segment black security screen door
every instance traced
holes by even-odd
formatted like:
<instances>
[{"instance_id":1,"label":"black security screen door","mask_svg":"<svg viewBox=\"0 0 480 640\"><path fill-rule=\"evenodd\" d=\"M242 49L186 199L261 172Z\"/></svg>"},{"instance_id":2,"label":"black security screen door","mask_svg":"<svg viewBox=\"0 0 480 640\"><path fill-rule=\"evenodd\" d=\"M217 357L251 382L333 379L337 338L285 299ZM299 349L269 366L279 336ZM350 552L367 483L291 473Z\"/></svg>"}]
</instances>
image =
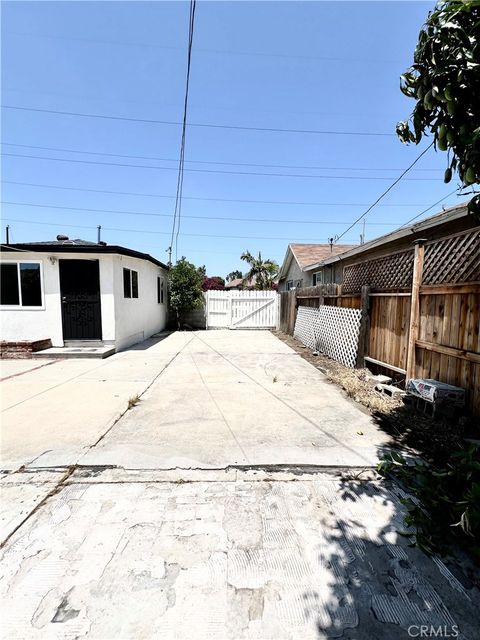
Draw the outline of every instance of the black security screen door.
<instances>
[{"instance_id":1,"label":"black security screen door","mask_svg":"<svg viewBox=\"0 0 480 640\"><path fill-rule=\"evenodd\" d=\"M59 260L60 284L62 308L63 336L65 340L100 340L102 336L101 327L101 308L100 295L99 264L98 260Z\"/></svg>"}]
</instances>

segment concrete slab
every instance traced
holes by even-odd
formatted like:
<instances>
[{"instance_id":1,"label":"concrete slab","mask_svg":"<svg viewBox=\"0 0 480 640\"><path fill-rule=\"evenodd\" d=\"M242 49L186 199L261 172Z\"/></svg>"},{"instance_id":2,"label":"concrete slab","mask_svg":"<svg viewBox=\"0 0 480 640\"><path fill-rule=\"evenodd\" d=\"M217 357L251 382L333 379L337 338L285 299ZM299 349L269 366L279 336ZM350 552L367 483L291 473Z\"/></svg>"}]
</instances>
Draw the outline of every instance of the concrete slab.
<instances>
[{"instance_id":1,"label":"concrete slab","mask_svg":"<svg viewBox=\"0 0 480 640\"><path fill-rule=\"evenodd\" d=\"M51 472L41 472L33 474L23 473L9 474L2 477L0 481L0 544L4 541L32 512L51 492L65 475L65 471Z\"/></svg>"},{"instance_id":2,"label":"concrete slab","mask_svg":"<svg viewBox=\"0 0 480 640\"><path fill-rule=\"evenodd\" d=\"M129 400L141 395L176 355L187 340L184 333L178 339L174 339L170 345L156 348L161 343L158 339L150 342L148 349L118 353L108 360L67 360L47 361L50 366L24 368L23 372L7 363L7 370L23 373L2 382L2 436L0 457L2 468L13 470L25 465L46 466L67 466L76 463L81 455L97 442L128 408Z\"/></svg>"},{"instance_id":3,"label":"concrete slab","mask_svg":"<svg viewBox=\"0 0 480 640\"><path fill-rule=\"evenodd\" d=\"M207 468L240 464L308 464L322 466L375 466L380 451L387 447L390 439L379 430L369 415L348 399L317 370L269 332L212 331L191 333L192 339L145 395L141 403L125 416L101 442L82 457L82 464L109 465L118 464L131 469L169 469L173 466Z\"/></svg>"},{"instance_id":4,"label":"concrete slab","mask_svg":"<svg viewBox=\"0 0 480 640\"><path fill-rule=\"evenodd\" d=\"M16 376L21 375L33 369L37 369L53 362L48 359L42 359L39 361L35 361L31 359L0 359L0 380L3 380L12 376Z\"/></svg>"},{"instance_id":5,"label":"concrete slab","mask_svg":"<svg viewBox=\"0 0 480 640\"><path fill-rule=\"evenodd\" d=\"M188 468L218 468L236 464L376 465L378 452L390 442L367 414L349 400L317 370L268 331L180 332L148 341L103 361L61 360L52 365L30 370L3 382L3 431L1 457L3 468L65 466L77 463L121 466L134 469L168 469L176 466ZM129 400L142 395L140 403L126 413Z\"/></svg>"},{"instance_id":6,"label":"concrete slab","mask_svg":"<svg viewBox=\"0 0 480 640\"><path fill-rule=\"evenodd\" d=\"M0 591L3 603L2 636L11 639L78 638L99 639L128 638L192 640L283 640L345 638L360 640L406 640L422 625L447 630L451 638L458 633L466 640L478 638L480 596L459 567L449 566L408 546L408 539L398 535L403 510L395 493L382 483L345 483L336 478L254 481L204 481L197 470L197 482L132 482L131 474L112 482L112 472L104 483L98 475L89 482L72 480L17 530L3 550Z\"/></svg>"},{"instance_id":7,"label":"concrete slab","mask_svg":"<svg viewBox=\"0 0 480 640\"><path fill-rule=\"evenodd\" d=\"M33 358L62 358L103 359L115 354L115 348L111 346L79 346L73 347L66 346L64 347L51 347L31 354Z\"/></svg>"}]
</instances>

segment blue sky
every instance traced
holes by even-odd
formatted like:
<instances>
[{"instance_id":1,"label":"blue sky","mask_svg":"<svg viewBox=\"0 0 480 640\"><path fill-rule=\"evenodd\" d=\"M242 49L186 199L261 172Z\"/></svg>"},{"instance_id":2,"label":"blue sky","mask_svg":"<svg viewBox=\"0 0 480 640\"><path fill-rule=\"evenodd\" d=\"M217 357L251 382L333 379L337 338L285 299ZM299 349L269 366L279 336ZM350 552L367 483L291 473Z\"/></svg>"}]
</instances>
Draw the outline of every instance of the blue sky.
<instances>
[{"instance_id":1,"label":"blue sky","mask_svg":"<svg viewBox=\"0 0 480 640\"><path fill-rule=\"evenodd\" d=\"M189 122L249 127L394 134L396 122L409 114L414 104L399 92L399 75L410 65L419 29L433 3L414 2L199 2L197 6L190 88ZM245 266L238 257L246 249L282 261L288 242L322 242L343 232L417 156L429 143L406 148L395 136L334 135L263 131L192 126L188 127L181 230L177 252L197 264L206 264L209 275L222 275ZM181 126L73 116L2 108L3 155L2 172L2 222L11 224L11 242L53 239L58 233L95 240L97 224L103 225L102 240L149 253L165 261L170 240ZM2 92L4 105L151 120L180 121L182 117L189 5L184 2L4 2L2 12ZM444 185L442 179L447 157L431 149L408 175L366 218L366 236L369 240L402 224L454 190L456 184ZM343 237L341 242L358 243L362 225L357 225ZM457 195L444 200L445 205L458 202Z\"/></svg>"}]
</instances>

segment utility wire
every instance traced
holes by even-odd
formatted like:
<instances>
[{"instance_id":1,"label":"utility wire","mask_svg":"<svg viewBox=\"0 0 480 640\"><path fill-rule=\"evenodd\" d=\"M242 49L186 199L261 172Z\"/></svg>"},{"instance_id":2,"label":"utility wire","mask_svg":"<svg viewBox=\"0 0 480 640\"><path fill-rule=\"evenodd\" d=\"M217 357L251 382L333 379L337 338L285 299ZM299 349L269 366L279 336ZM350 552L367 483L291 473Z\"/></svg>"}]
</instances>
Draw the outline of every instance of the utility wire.
<instances>
[{"instance_id":1,"label":"utility wire","mask_svg":"<svg viewBox=\"0 0 480 640\"><path fill-rule=\"evenodd\" d=\"M350 206L366 206L367 203L362 203L322 202L290 201L242 199L216 198L188 196L183 196L184 200L223 202L228 202L252 204L294 205L295 206L339 206L343 207ZM175 199L174 195L157 194L141 192L128 192L113 190L105 190L77 187L34 183L6 180L0 180L0 183L43 188L72 191L80 191L85 192L145 197ZM403 204L379 204L378 207L412 207L425 206L424 204L412 203L405 203Z\"/></svg>"},{"instance_id":2,"label":"utility wire","mask_svg":"<svg viewBox=\"0 0 480 640\"><path fill-rule=\"evenodd\" d=\"M206 234L188 234L187 232L186 236L199 237L229 238L261 240L287 240L292 241L292 238L269 238L237 236L222 236ZM132 233L142 233L168 235L168 232L152 231L143 231L136 229L116 228L106 227L102 225L102 229L106 231L110 231ZM403 228L415 219L426 213L447 198L456 193L459 190L457 189L439 200L416 216L388 234L389 235ZM58 227L59 222L50 222L31 220L26 220L7 217L3 219L10 222L16 222L28 224L43 225L47 226ZM96 229L96 226L80 225L74 225L65 223L61 223L64 227L80 229ZM369 243L369 249L384 243L385 235ZM210 252L213 253L227 253L236 254L236 252ZM23 249L15 249L18 251L27 251ZM10 245L0 245L11 248ZM309 238L308 241L311 242L313 238ZM330 239L322 239L327 242ZM155 244L155 248L158 248Z\"/></svg>"},{"instance_id":3,"label":"utility wire","mask_svg":"<svg viewBox=\"0 0 480 640\"><path fill-rule=\"evenodd\" d=\"M127 210L118 210L76 207L33 203L2 200L0 203L6 205L52 209L98 213L109 213L117 215L143 216L152 217L163 217L170 218L172 214L163 213ZM287 219L259 218L251 218L227 216L208 216L194 215L183 215L183 218L203 220L228 221L249 222L272 223L313 224L339 224L338 220L309 220ZM366 223L372 226L390 226L394 224L400 224L393 222L388 223L380 222ZM350 224L350 222L341 222L340 224Z\"/></svg>"},{"instance_id":4,"label":"utility wire","mask_svg":"<svg viewBox=\"0 0 480 640\"><path fill-rule=\"evenodd\" d=\"M228 166L237 166L269 168L320 170L341 170L364 171L398 171L397 168L374 167L370 168L362 167L338 167L324 166L271 164L231 162L211 160L184 160L189 164L204 164ZM135 159L149 160L171 162L178 162L178 159L168 158L162 158L154 156L148 156L124 154L118 154L105 152L53 147L46 146L30 145L16 143L0 142L4 146L8 146L71 153ZM419 169L418 172L438 172L438 169Z\"/></svg>"},{"instance_id":5,"label":"utility wire","mask_svg":"<svg viewBox=\"0 0 480 640\"><path fill-rule=\"evenodd\" d=\"M251 176L260 176L319 179L356 180L391 180L391 177L379 176L340 176L305 174L300 174L253 172L190 168L185 169L185 171L198 173L227 174ZM62 158L55 158L44 156L10 153L1 153L1 155L7 157L13 157L69 163L121 167L170 171L178 171L178 169L173 167L161 167L153 165L145 165L122 163L114 163L102 161L86 160ZM433 181L437 182L438 178L409 178L406 180L415 181ZM182 174L183 172L183 163L182 165Z\"/></svg>"},{"instance_id":6,"label":"utility wire","mask_svg":"<svg viewBox=\"0 0 480 640\"><path fill-rule=\"evenodd\" d=\"M287 240L292 242L292 238L285 238L238 236L226 236L206 234L195 234L187 233L186 236L197 237L220 238L228 238L258 240ZM457 189L428 207L408 221L388 234L389 235L403 228L411 222L427 212L458 191ZM169 232L153 231L142 231L138 229L116 228L107 227L102 225L102 230L131 233L138 233L168 235ZM33 220L27 220L7 217L3 217L5 221L48 226L58 227L59 223ZM96 229L96 226L80 225L75 225L61 222L61 226L80 229ZM368 243L370 249L384 242L385 236L381 236L375 240ZM312 243L312 238L304 239L297 238L296 241L304 240ZM322 239L327 242L330 239Z\"/></svg>"},{"instance_id":7,"label":"utility wire","mask_svg":"<svg viewBox=\"0 0 480 640\"><path fill-rule=\"evenodd\" d=\"M448 198L455 194L459 191L461 187L457 187L456 189L436 202L432 205L425 209L420 213L415 216L406 222L396 229L397 230L403 228L408 225L412 222L431 210L432 209Z\"/></svg>"},{"instance_id":8,"label":"utility wire","mask_svg":"<svg viewBox=\"0 0 480 640\"><path fill-rule=\"evenodd\" d=\"M191 63L191 57L193 41L196 0L190 0L189 32L188 41L187 68L186 75L184 103L181 145L178 172L175 206L169 250L169 267L171 264L171 255L175 230L175 226L177 225L175 240L175 259L177 260L178 239L180 230L184 170L187 118L188 108L189 86Z\"/></svg>"},{"instance_id":9,"label":"utility wire","mask_svg":"<svg viewBox=\"0 0 480 640\"><path fill-rule=\"evenodd\" d=\"M430 206L400 226L391 231L386 234L366 243L369 250L381 245L385 242L385 237L387 237L406 227L408 225L414 220L418 218L437 206L442 202L456 193L461 188L459 187ZM412 233L414 230L412 228Z\"/></svg>"},{"instance_id":10,"label":"utility wire","mask_svg":"<svg viewBox=\"0 0 480 640\"><path fill-rule=\"evenodd\" d=\"M289 59L333 61L348 62L388 64L397 64L402 61L382 59L355 58L324 56L303 55L272 52L259 52L218 49L198 48L198 52L204 53L224 55L233 55L255 57L272 57ZM88 43L149 48L155 48L167 50L181 50L181 47L170 45L163 45L143 42L119 41L105 40L90 38L44 34L38 34L15 32L6 32L6 35L29 38L43 38L65 40L69 42L78 41Z\"/></svg>"},{"instance_id":11,"label":"utility wire","mask_svg":"<svg viewBox=\"0 0 480 640\"><path fill-rule=\"evenodd\" d=\"M341 235L336 238L335 242L337 242L376 206L393 188L397 184L402 180L402 179L413 167L430 149L434 143L433 141L400 175L377 199L373 204L369 206L367 210L358 217Z\"/></svg>"},{"instance_id":12,"label":"utility wire","mask_svg":"<svg viewBox=\"0 0 480 640\"><path fill-rule=\"evenodd\" d=\"M385 137L396 137L396 134L383 132L346 131L297 129L232 125L224 125L212 123L195 123L189 122L188 127L199 127L221 129L242 130L268 132L283 133L293 133L315 135L335 135L350 136L355 135L362 136ZM182 125L182 122L165 120L126 117L103 114L95 114L26 107L15 105L0 105L5 109L62 115L89 118L95 118L122 121L135 122L147 124Z\"/></svg>"},{"instance_id":13,"label":"utility wire","mask_svg":"<svg viewBox=\"0 0 480 640\"><path fill-rule=\"evenodd\" d=\"M184 233L183 235L191 237L219 238L226 239L258 240L265 241L270 240L292 242L317 242L321 241L327 243L328 238L294 238L290 237L254 236L228 235L202 234L200 233ZM83 225L73 225L56 222L52 222L28 220L8 217L3 217L3 221L16 222L28 224L44 225L58 227L60 224L66 227L93 229L97 227ZM109 231L114 231L130 233L137 233L163 235L170 235L170 232L166 231L148 230L144 231L137 229L115 228L102 225L102 230Z\"/></svg>"}]
</instances>

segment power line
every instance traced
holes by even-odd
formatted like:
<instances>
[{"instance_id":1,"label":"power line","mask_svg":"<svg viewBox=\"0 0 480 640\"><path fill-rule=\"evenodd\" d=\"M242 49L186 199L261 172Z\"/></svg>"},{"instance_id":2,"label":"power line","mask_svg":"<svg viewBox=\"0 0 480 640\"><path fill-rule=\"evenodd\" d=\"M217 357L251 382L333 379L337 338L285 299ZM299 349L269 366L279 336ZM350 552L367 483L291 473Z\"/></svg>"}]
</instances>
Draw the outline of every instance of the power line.
<instances>
[{"instance_id":1,"label":"power line","mask_svg":"<svg viewBox=\"0 0 480 640\"><path fill-rule=\"evenodd\" d=\"M430 206L406 222L388 233L387 235L393 234L405 227L413 221L426 213L435 207L448 198L457 193L460 188L459 187ZM385 242L385 235L368 242L368 250L372 249L380 245Z\"/></svg>"},{"instance_id":2,"label":"power line","mask_svg":"<svg viewBox=\"0 0 480 640\"><path fill-rule=\"evenodd\" d=\"M219 49L198 48L197 51L203 53L226 55L234 55L254 57L269 57L289 59L314 60L349 62L357 62L362 64L371 63L398 64L400 61L381 59L351 58L326 56L320 56L289 54L273 52L254 52ZM160 44L105 40L90 38L44 34L34 34L14 32L6 32L7 35L12 35L18 37L43 38L71 41L77 41L89 43L150 48L155 48L167 50L182 50L181 47L170 45L160 45Z\"/></svg>"},{"instance_id":3,"label":"power line","mask_svg":"<svg viewBox=\"0 0 480 640\"><path fill-rule=\"evenodd\" d=\"M203 237L208 238L254 240L271 241L304 242L328 242L328 238L294 238L290 237L254 236L226 235L205 234L193 233L184 233L183 235L191 237ZM3 217L3 221L16 222L28 224L44 225L57 227L60 225L67 227L75 228L96 229L97 227L82 225L73 225L65 223L28 220L8 217ZM170 235L170 232L164 231L150 230L144 231L137 229L132 229L108 227L102 225L102 230L109 231L114 231L132 233L137 233L163 235Z\"/></svg>"},{"instance_id":4,"label":"power line","mask_svg":"<svg viewBox=\"0 0 480 640\"><path fill-rule=\"evenodd\" d=\"M291 237L285 238L246 236L237 236L227 235L229 236L206 234L198 234L186 233L185 236L196 237L221 238L257 240L286 240L290 242L295 241L307 241L310 243L315 239L309 238L300 238L292 239ZM27 220L8 217L3 217L5 221L22 223L27 224L50 226L58 228L59 224L63 227L82 229L96 229L96 226L82 225L74 225L66 223L51 222L32 220ZM110 231L130 233L142 233L149 234L168 235L170 232L152 231L142 231L138 229L133 229L106 227L102 225L102 229L106 231ZM394 233L427 212L458 191L457 189L446 196L439 200L399 227L389 233ZM372 248L384 242L385 235L369 243L369 247ZM322 241L330 241L327 238Z\"/></svg>"},{"instance_id":5,"label":"power line","mask_svg":"<svg viewBox=\"0 0 480 640\"><path fill-rule=\"evenodd\" d=\"M175 259L177 259L178 239L180 231L184 170L187 119L189 91L189 85L191 65L191 58L193 41L196 0L190 0L189 34L188 39L187 67L186 74L185 91L182 130L181 146L179 163L175 205L175 210L173 219L171 240L169 250L169 264L171 264L171 256L175 226L177 225L175 240Z\"/></svg>"},{"instance_id":6,"label":"power line","mask_svg":"<svg viewBox=\"0 0 480 640\"><path fill-rule=\"evenodd\" d=\"M345 234L372 210L391 190L395 185L399 183L406 174L429 150L433 146L434 142L432 142L400 175L377 199L373 204L369 206L367 210L358 217L341 235L336 238L336 242L342 238Z\"/></svg>"},{"instance_id":7,"label":"power line","mask_svg":"<svg viewBox=\"0 0 480 640\"><path fill-rule=\"evenodd\" d=\"M265 127L244 126L238 125L225 125L210 123L195 123L189 122L188 127L197 127L221 129L242 130L281 133L293 133L315 135L339 135L350 136L354 135L363 136L386 137L396 137L396 134L383 132L340 131L328 130L318 130L296 129ZM26 107L15 105L0 105L5 109L62 115L89 118L94 118L150 124L173 125L178 126L183 124L177 121L162 120L139 118L126 117L103 114L95 114Z\"/></svg>"},{"instance_id":8,"label":"power line","mask_svg":"<svg viewBox=\"0 0 480 640\"><path fill-rule=\"evenodd\" d=\"M95 213L106 213L118 215L143 216L152 217L163 217L170 218L171 214L164 213L124 210L118 210L76 207L34 203L18 202L3 200L0 204L17 206L76 211ZM183 215L184 218L202 220L228 221L247 222L272 223L313 224L351 224L348 222L340 222L336 220L321 221L317 220L280 219L264 218L251 218L227 216L217 216ZM389 223L375 222L366 224L373 226L390 226L397 223L393 222Z\"/></svg>"},{"instance_id":9,"label":"power line","mask_svg":"<svg viewBox=\"0 0 480 640\"><path fill-rule=\"evenodd\" d=\"M460 187L458 187L453 191L446 196L442 198L436 202L432 205L425 209L420 213L409 220L400 226L399 229L400 229L406 226L426 213L438 205L449 197L450 197L455 194L459 191Z\"/></svg>"},{"instance_id":10,"label":"power line","mask_svg":"<svg viewBox=\"0 0 480 640\"><path fill-rule=\"evenodd\" d=\"M216 198L188 196L183 196L184 200L223 202L228 202L252 204L294 205L295 206L339 206L343 207L350 206L366 206L366 203L316 202L294 201L290 201L243 199ZM175 199L174 195L157 194L141 192L128 192L113 190L104 190L87 188L45 184L6 180L0 180L0 183L43 188L72 191L79 191L91 193L100 193L107 194L157 198ZM424 206L423 204L411 203L405 203L403 204L379 204L378 207L413 207Z\"/></svg>"},{"instance_id":11,"label":"power line","mask_svg":"<svg viewBox=\"0 0 480 640\"><path fill-rule=\"evenodd\" d=\"M342 207L363 206L367 203L324 202L286 201L280 201L245 199L212 198L206 197L183 196L183 200L226 202L253 204L263 204L305 206L329 206ZM96 193L145 197L175 199L174 195L157 194L141 192L128 192L113 190L104 190L87 188L24 182L7 180L0 180L1 183L50 189L73 191L80 191L90 193ZM379 204L378 207L416 207L425 205L415 203L392 203L388 204Z\"/></svg>"},{"instance_id":12,"label":"power line","mask_svg":"<svg viewBox=\"0 0 480 640\"><path fill-rule=\"evenodd\" d=\"M244 166L268 168L300 169L321 170L342 170L365 171L398 171L397 168L374 167L370 168L362 167L337 167L325 166L272 164L231 162L212 160L194 160L190 159L184 161L189 164L209 164L227 166ZM81 154L136 159L172 162L178 162L178 159L168 158L162 158L154 156L148 156L124 154L118 154L106 152L91 151L67 148L63 148L2 142L2 146L9 146L25 148ZM418 172L437 172L437 169L419 169Z\"/></svg>"},{"instance_id":13,"label":"power line","mask_svg":"<svg viewBox=\"0 0 480 640\"><path fill-rule=\"evenodd\" d=\"M184 171L199 173L224 174L251 176L260 176L299 178L319 179L352 180L391 180L391 177L377 176L339 176L304 174L271 173L258 172L249 172L222 170L188 168ZM171 167L161 167L153 165L145 165L122 163L114 163L102 161L86 160L63 158L55 158L43 156L37 156L28 154L2 153L2 156L70 163L120 167L126 168L148 169L170 171L178 171L178 169ZM439 178L408 178L409 181L432 181L437 182Z\"/></svg>"}]
</instances>

